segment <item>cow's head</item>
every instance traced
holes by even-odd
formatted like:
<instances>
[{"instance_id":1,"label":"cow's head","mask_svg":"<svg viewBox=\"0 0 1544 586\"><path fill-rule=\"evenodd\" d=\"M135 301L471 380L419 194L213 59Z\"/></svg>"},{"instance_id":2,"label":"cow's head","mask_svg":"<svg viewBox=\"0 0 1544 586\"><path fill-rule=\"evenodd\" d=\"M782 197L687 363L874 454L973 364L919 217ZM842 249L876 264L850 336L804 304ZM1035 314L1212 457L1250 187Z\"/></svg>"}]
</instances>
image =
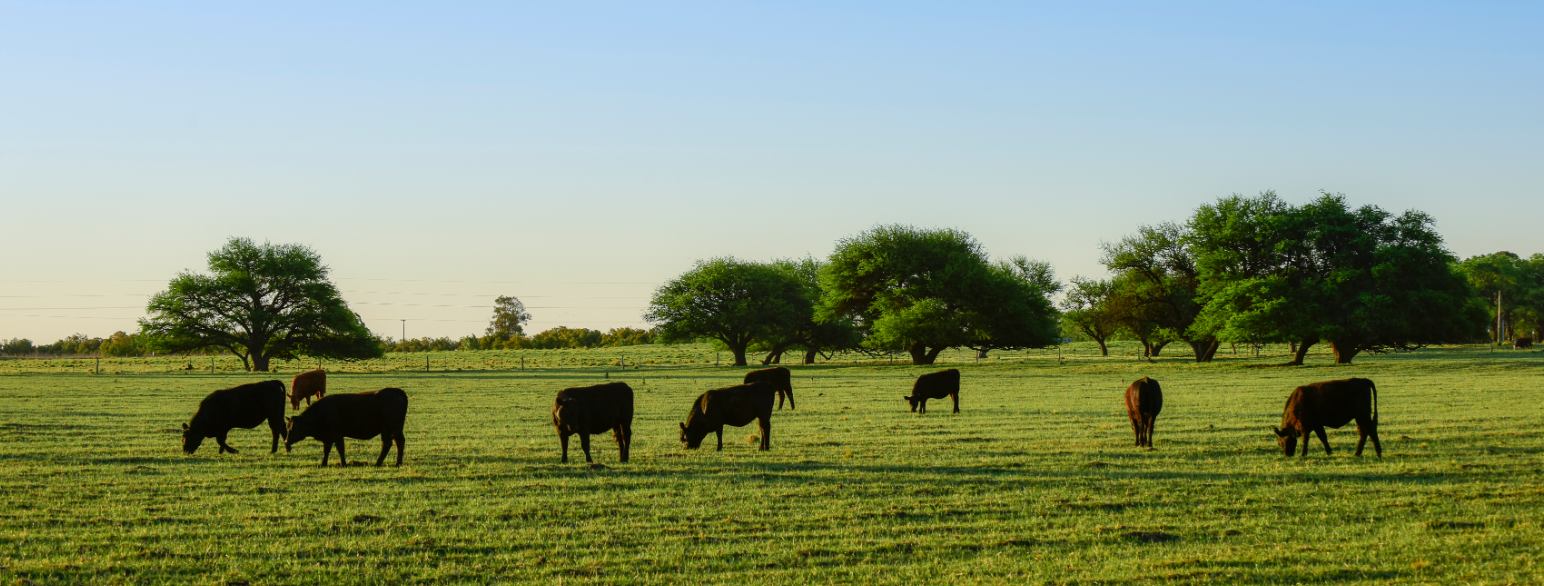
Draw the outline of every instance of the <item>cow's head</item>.
<instances>
[{"instance_id":1,"label":"cow's head","mask_svg":"<svg viewBox=\"0 0 1544 586\"><path fill-rule=\"evenodd\" d=\"M187 454L194 454L205 437L201 434L193 432L188 423L183 423L182 426L183 431L182 436L182 449Z\"/></svg>"},{"instance_id":2,"label":"cow's head","mask_svg":"<svg viewBox=\"0 0 1544 586\"><path fill-rule=\"evenodd\" d=\"M909 402L911 407L911 412L916 412L918 407L919 401L917 397L907 395L902 397Z\"/></svg>"},{"instance_id":3,"label":"cow's head","mask_svg":"<svg viewBox=\"0 0 1544 586\"><path fill-rule=\"evenodd\" d=\"M559 395L556 399L553 408L553 413L554 423L568 422L572 425L577 422L579 407L578 403L571 397L564 395Z\"/></svg>"},{"instance_id":4,"label":"cow's head","mask_svg":"<svg viewBox=\"0 0 1544 586\"><path fill-rule=\"evenodd\" d=\"M1277 437L1278 445L1282 448L1284 456L1290 456L1294 455L1297 445L1298 437L1298 431L1290 428L1285 430L1273 427L1273 430Z\"/></svg>"},{"instance_id":5,"label":"cow's head","mask_svg":"<svg viewBox=\"0 0 1544 586\"><path fill-rule=\"evenodd\" d=\"M680 423L680 439L685 449L696 449L700 447L702 440L706 437L708 430L703 426L693 426L689 427L687 423Z\"/></svg>"},{"instance_id":6,"label":"cow's head","mask_svg":"<svg viewBox=\"0 0 1544 586\"><path fill-rule=\"evenodd\" d=\"M310 420L303 414L286 418L286 429L285 446L287 452L291 451L291 446L296 443L309 437L314 433L312 427Z\"/></svg>"}]
</instances>

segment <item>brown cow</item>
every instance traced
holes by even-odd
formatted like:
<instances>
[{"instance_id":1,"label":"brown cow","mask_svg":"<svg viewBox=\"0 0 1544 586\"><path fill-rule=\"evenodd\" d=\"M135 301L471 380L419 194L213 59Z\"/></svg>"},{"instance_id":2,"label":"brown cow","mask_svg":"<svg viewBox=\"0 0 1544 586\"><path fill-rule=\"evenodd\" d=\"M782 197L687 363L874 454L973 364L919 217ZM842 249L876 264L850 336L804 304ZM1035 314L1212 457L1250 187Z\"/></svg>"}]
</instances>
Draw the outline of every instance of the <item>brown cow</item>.
<instances>
[{"instance_id":1,"label":"brown cow","mask_svg":"<svg viewBox=\"0 0 1544 586\"><path fill-rule=\"evenodd\" d=\"M1355 420L1360 437L1355 454L1360 457L1367 439L1371 438L1377 454L1381 459L1381 446L1377 434L1377 391L1373 382L1362 377L1342 380L1321 382L1298 387L1290 395L1285 407L1281 428L1273 428L1285 456L1294 455L1298 439L1302 438L1302 455L1306 456L1309 450L1309 432L1316 433L1324 447L1327 455L1331 454L1325 428L1339 428Z\"/></svg>"},{"instance_id":2,"label":"brown cow","mask_svg":"<svg viewBox=\"0 0 1544 586\"><path fill-rule=\"evenodd\" d=\"M219 453L239 453L236 449L229 447L226 441L227 433L234 428L252 429L266 420L272 433L271 453L276 453L279 440L286 436L286 429L282 423L284 415L283 406L285 394L284 385L278 379L236 386L232 388L214 391L201 401L198 409L189 423L184 423L182 440L184 453L193 454L205 438L214 437L220 447Z\"/></svg>"},{"instance_id":3,"label":"brown cow","mask_svg":"<svg viewBox=\"0 0 1544 586\"><path fill-rule=\"evenodd\" d=\"M293 410L299 410L300 400L304 399L309 406L312 402L312 397L319 399L326 395L326 374L324 370L316 369L297 374L293 379L290 391L290 400Z\"/></svg>"},{"instance_id":4,"label":"brown cow","mask_svg":"<svg viewBox=\"0 0 1544 586\"><path fill-rule=\"evenodd\" d=\"M782 409L785 394L791 411L794 407L794 400L791 385L791 374L788 368L782 367L775 367L748 372L745 376L743 382L747 384L760 381L772 384L778 393L777 400L777 408Z\"/></svg>"},{"instance_id":5,"label":"brown cow","mask_svg":"<svg viewBox=\"0 0 1544 586\"><path fill-rule=\"evenodd\" d=\"M1125 402L1135 435L1137 447L1152 447L1152 434L1155 420L1162 408L1163 397L1159 382L1145 377L1132 382L1125 392Z\"/></svg>"},{"instance_id":6,"label":"brown cow","mask_svg":"<svg viewBox=\"0 0 1544 586\"><path fill-rule=\"evenodd\" d=\"M616 382L585 387L563 389L558 393L552 411L553 424L560 438L562 453L561 461L567 464L569 437L577 432L587 462L592 462L589 435L612 431L620 452L619 462L629 461L633 412L633 390L626 383Z\"/></svg>"},{"instance_id":7,"label":"brown cow","mask_svg":"<svg viewBox=\"0 0 1544 586\"><path fill-rule=\"evenodd\" d=\"M350 394L336 394L319 399L300 414L288 419L287 451L294 443L313 436L324 444L324 455L320 465L325 466L333 446L337 446L341 466L347 466L344 438L371 439L379 435L382 439L382 450L375 465L380 466L395 441L397 452L396 465L401 466L405 441L404 428L409 399L400 388L386 388L378 391Z\"/></svg>"},{"instance_id":8,"label":"brown cow","mask_svg":"<svg viewBox=\"0 0 1544 586\"><path fill-rule=\"evenodd\" d=\"M1531 337L1519 337L1514 340L1514 349L1531 349L1533 346L1533 341Z\"/></svg>"},{"instance_id":9,"label":"brown cow","mask_svg":"<svg viewBox=\"0 0 1544 586\"><path fill-rule=\"evenodd\" d=\"M903 397L911 404L911 412L926 413L926 400L952 397L954 404L954 413L959 413L960 372L956 369L949 369L941 371L920 375L914 383L911 395Z\"/></svg>"},{"instance_id":10,"label":"brown cow","mask_svg":"<svg viewBox=\"0 0 1544 586\"><path fill-rule=\"evenodd\" d=\"M723 445L722 436L725 424L737 427L746 425L754 420L759 421L760 434L760 451L770 450L771 417L776 389L765 381L706 391L694 403L686 422L681 424L680 438L686 449L697 449L709 431L717 434L718 450L722 450Z\"/></svg>"}]
</instances>

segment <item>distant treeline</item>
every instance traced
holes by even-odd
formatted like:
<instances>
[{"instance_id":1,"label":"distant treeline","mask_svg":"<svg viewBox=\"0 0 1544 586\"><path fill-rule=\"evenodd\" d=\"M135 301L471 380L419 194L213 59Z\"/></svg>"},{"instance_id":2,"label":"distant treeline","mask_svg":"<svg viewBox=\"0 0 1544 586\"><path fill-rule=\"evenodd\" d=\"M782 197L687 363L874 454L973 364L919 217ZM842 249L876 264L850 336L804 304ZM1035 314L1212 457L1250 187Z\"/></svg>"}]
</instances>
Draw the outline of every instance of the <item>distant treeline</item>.
<instances>
[{"instance_id":1,"label":"distant treeline","mask_svg":"<svg viewBox=\"0 0 1544 586\"><path fill-rule=\"evenodd\" d=\"M150 355L153 353L146 347L142 336L119 331L106 338L92 337L77 333L50 344L36 345L30 339L15 338L8 340L0 340L0 355L15 356L78 356L133 357Z\"/></svg>"},{"instance_id":2,"label":"distant treeline","mask_svg":"<svg viewBox=\"0 0 1544 586\"><path fill-rule=\"evenodd\" d=\"M628 346L654 343L654 331L634 328L614 328L606 332L582 328L571 328L559 326L528 337L523 335L494 334L482 336L469 335L455 341L447 337L411 339L399 341L388 339L383 340L383 349L388 352L409 352L512 349L563 349Z\"/></svg>"}]
</instances>

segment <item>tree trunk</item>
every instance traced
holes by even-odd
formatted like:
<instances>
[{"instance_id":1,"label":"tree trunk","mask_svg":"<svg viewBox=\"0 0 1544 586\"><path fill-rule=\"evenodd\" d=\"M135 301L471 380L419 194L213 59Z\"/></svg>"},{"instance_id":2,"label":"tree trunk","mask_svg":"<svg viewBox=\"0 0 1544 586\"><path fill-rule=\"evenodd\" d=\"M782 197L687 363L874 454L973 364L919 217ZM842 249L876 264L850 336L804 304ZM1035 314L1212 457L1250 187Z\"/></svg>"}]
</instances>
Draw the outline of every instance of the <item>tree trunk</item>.
<instances>
[{"instance_id":1,"label":"tree trunk","mask_svg":"<svg viewBox=\"0 0 1544 586\"><path fill-rule=\"evenodd\" d=\"M1361 348L1353 344L1347 344L1331 341L1330 343L1336 364L1351 364L1354 357L1361 352Z\"/></svg>"},{"instance_id":2,"label":"tree trunk","mask_svg":"<svg viewBox=\"0 0 1544 586\"><path fill-rule=\"evenodd\" d=\"M1155 357L1159 356L1163 347L1170 343L1169 341L1164 341L1153 345L1151 356Z\"/></svg>"},{"instance_id":3,"label":"tree trunk","mask_svg":"<svg viewBox=\"0 0 1544 586\"><path fill-rule=\"evenodd\" d=\"M814 350L807 350L804 355L803 364L815 364L815 360L818 355L818 351Z\"/></svg>"},{"instance_id":4,"label":"tree trunk","mask_svg":"<svg viewBox=\"0 0 1544 586\"><path fill-rule=\"evenodd\" d=\"M928 365L933 364L936 357L944 348L939 348L929 351L924 343L920 342L915 342L909 345L907 349L912 358L912 365Z\"/></svg>"},{"instance_id":5,"label":"tree trunk","mask_svg":"<svg viewBox=\"0 0 1544 586\"><path fill-rule=\"evenodd\" d=\"M252 357L252 362L250 365L250 371L255 372L267 372L269 369L270 361L270 357L262 354L254 354Z\"/></svg>"},{"instance_id":6,"label":"tree trunk","mask_svg":"<svg viewBox=\"0 0 1544 586\"><path fill-rule=\"evenodd\" d=\"M926 356L927 360L927 364L931 365L935 362L938 355L947 348L945 347L939 347L929 350Z\"/></svg>"},{"instance_id":7,"label":"tree trunk","mask_svg":"<svg viewBox=\"0 0 1544 586\"><path fill-rule=\"evenodd\" d=\"M1316 343L1316 341L1306 340L1293 343L1294 349L1294 355L1292 361L1288 365L1300 366L1304 364L1305 357L1308 352L1310 347Z\"/></svg>"},{"instance_id":8,"label":"tree trunk","mask_svg":"<svg viewBox=\"0 0 1544 586\"><path fill-rule=\"evenodd\" d=\"M1194 352L1196 362L1201 363L1210 362L1218 347L1220 347L1220 341L1189 341L1185 341L1191 346Z\"/></svg>"},{"instance_id":9,"label":"tree trunk","mask_svg":"<svg viewBox=\"0 0 1544 586\"><path fill-rule=\"evenodd\" d=\"M1106 339L1100 338L1094 338L1098 344L1101 351L1101 356L1107 356L1109 355L1105 340Z\"/></svg>"},{"instance_id":10,"label":"tree trunk","mask_svg":"<svg viewBox=\"0 0 1544 586\"><path fill-rule=\"evenodd\" d=\"M1213 341L1208 349L1207 348L1203 362L1211 362L1214 358L1216 353L1220 348L1220 341Z\"/></svg>"},{"instance_id":11,"label":"tree trunk","mask_svg":"<svg viewBox=\"0 0 1544 586\"><path fill-rule=\"evenodd\" d=\"M735 366L746 366L748 365L746 353L747 353L746 345L740 345L730 348L735 358Z\"/></svg>"},{"instance_id":12,"label":"tree trunk","mask_svg":"<svg viewBox=\"0 0 1544 586\"><path fill-rule=\"evenodd\" d=\"M1145 339L1140 340L1143 347L1143 358L1150 358L1154 355L1151 342Z\"/></svg>"}]
</instances>

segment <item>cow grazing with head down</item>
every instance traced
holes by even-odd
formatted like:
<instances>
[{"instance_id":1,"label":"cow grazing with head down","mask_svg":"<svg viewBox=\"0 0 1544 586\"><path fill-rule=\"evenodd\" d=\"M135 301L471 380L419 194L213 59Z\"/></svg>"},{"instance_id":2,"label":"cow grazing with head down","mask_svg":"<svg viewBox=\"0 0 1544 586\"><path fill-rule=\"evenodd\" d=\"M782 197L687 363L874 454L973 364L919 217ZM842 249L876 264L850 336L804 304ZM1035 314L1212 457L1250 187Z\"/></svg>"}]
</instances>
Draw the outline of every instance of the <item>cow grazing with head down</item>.
<instances>
[{"instance_id":1,"label":"cow grazing with head down","mask_svg":"<svg viewBox=\"0 0 1544 586\"><path fill-rule=\"evenodd\" d=\"M1289 396L1284 411L1281 428L1273 428L1285 456L1294 455L1300 437L1302 441L1302 455L1306 456L1309 450L1309 432L1315 433L1323 445L1327 455L1331 454L1325 428L1339 428L1354 420L1360 436L1355 455L1360 456L1368 437L1372 440L1377 455L1381 458L1381 446L1377 434L1377 391L1373 382L1362 377L1342 380L1321 382L1298 387Z\"/></svg>"},{"instance_id":2,"label":"cow grazing with head down","mask_svg":"<svg viewBox=\"0 0 1544 586\"><path fill-rule=\"evenodd\" d=\"M785 394L787 399L790 410L794 409L794 400L791 385L791 372L786 367L775 367L748 372L745 376L743 382L747 384L755 382L766 382L773 385L777 392L777 408L781 410Z\"/></svg>"},{"instance_id":3,"label":"cow grazing with head down","mask_svg":"<svg viewBox=\"0 0 1544 586\"><path fill-rule=\"evenodd\" d=\"M404 430L408 399L404 391L398 388L386 388L378 391L350 394L334 394L318 400L299 415L289 418L286 448L308 437L314 437L324 444L324 454L320 465L325 466L333 446L337 447L341 466L347 466L344 439L370 439L379 435L382 439L382 448L376 464L380 467L395 441L397 454L396 465L402 464L405 439Z\"/></svg>"},{"instance_id":4,"label":"cow grazing with head down","mask_svg":"<svg viewBox=\"0 0 1544 586\"><path fill-rule=\"evenodd\" d=\"M1124 394L1126 405L1136 438L1135 446L1152 448L1152 433L1156 417L1161 411L1163 399L1159 382L1146 377L1133 381Z\"/></svg>"},{"instance_id":5,"label":"cow grazing with head down","mask_svg":"<svg viewBox=\"0 0 1544 586\"><path fill-rule=\"evenodd\" d=\"M562 453L561 461L567 464L569 439L572 434L580 435L580 443L587 462L591 462L590 435L611 431L618 445L620 463L629 461L633 412L633 390L626 383L616 382L583 387L564 389L558 393L552 411L553 424L560 438Z\"/></svg>"},{"instance_id":6,"label":"cow grazing with head down","mask_svg":"<svg viewBox=\"0 0 1544 586\"><path fill-rule=\"evenodd\" d=\"M297 374L292 381L289 398L293 409L297 411L303 398L309 406L312 402L312 397L319 399L326 395L326 374L324 370L315 369Z\"/></svg>"},{"instance_id":7,"label":"cow grazing with head down","mask_svg":"<svg viewBox=\"0 0 1544 586\"><path fill-rule=\"evenodd\" d=\"M723 446L722 435L724 425L739 427L746 425L754 420L759 422L760 434L760 450L770 450L771 417L776 393L776 389L765 381L706 391L694 403L685 423L681 423L680 439L686 449L697 449L707 433L716 433L718 442L717 448L720 452Z\"/></svg>"},{"instance_id":8,"label":"cow grazing with head down","mask_svg":"<svg viewBox=\"0 0 1544 586\"><path fill-rule=\"evenodd\" d=\"M914 383L911 395L903 397L910 403L912 412L921 413L926 413L926 403L928 399L941 399L945 397L952 397L954 404L953 413L959 413L960 372L956 369L948 369L941 371L920 375Z\"/></svg>"},{"instance_id":9,"label":"cow grazing with head down","mask_svg":"<svg viewBox=\"0 0 1544 586\"><path fill-rule=\"evenodd\" d=\"M227 444L227 433L234 428L252 429L267 420L272 436L271 453L276 453L279 440L287 435L283 422L285 389L281 381L273 380L246 384L213 392L203 399L190 422L183 424L182 444L185 453L193 454L205 438L214 437L220 447L220 453L239 453Z\"/></svg>"}]
</instances>

